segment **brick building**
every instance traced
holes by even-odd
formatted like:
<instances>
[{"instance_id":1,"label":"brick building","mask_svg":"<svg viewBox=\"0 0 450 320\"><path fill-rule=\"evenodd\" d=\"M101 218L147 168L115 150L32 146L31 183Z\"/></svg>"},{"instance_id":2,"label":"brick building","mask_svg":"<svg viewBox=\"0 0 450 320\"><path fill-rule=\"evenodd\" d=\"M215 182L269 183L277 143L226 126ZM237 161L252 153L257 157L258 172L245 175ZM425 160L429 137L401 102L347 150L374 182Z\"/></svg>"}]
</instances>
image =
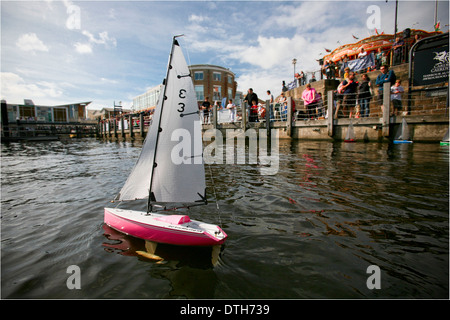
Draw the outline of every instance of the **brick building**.
<instances>
[{"instance_id":1,"label":"brick building","mask_svg":"<svg viewBox=\"0 0 450 320\"><path fill-rule=\"evenodd\" d=\"M231 99L235 100L236 95L237 83L235 80L235 75L233 72L226 68L214 65L203 64L202 64L188 66L190 70L198 102L204 101L205 97L209 97L209 101L213 103L216 101L221 102L223 98Z\"/></svg>"}]
</instances>

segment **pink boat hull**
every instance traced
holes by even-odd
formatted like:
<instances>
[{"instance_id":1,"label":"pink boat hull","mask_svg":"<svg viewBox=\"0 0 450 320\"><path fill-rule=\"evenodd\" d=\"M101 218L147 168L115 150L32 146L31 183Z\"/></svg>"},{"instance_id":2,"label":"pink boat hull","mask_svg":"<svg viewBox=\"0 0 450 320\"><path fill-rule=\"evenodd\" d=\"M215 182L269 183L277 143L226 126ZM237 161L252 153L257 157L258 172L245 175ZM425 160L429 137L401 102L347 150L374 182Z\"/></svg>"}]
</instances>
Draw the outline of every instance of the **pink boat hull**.
<instances>
[{"instance_id":1,"label":"pink boat hull","mask_svg":"<svg viewBox=\"0 0 450 320\"><path fill-rule=\"evenodd\" d=\"M177 245L190 246L211 246L223 244L227 236L220 227L193 220L191 221L188 216L172 215L164 215L152 214L150 217L143 212L128 210L105 208L104 217L104 222L112 228L123 233L142 239L155 242Z\"/></svg>"}]
</instances>

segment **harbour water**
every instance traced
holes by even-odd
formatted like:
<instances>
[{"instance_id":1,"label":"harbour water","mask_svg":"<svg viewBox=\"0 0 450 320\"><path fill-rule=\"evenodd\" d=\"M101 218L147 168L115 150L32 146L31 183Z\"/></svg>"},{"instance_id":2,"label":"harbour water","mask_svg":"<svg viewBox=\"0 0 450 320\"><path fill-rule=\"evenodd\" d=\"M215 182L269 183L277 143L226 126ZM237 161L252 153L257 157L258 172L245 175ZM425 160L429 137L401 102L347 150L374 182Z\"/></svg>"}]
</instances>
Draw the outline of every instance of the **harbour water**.
<instances>
[{"instance_id":1,"label":"harbour water","mask_svg":"<svg viewBox=\"0 0 450 320\"><path fill-rule=\"evenodd\" d=\"M348 298L352 299L405 298L449 298L449 147L432 144L393 145L385 143L343 143L339 142L280 140L279 172L275 175L262 175L258 164L214 164L206 167L209 205L191 209L190 218L220 224L229 237L220 251L216 262L211 262L211 250L158 246L156 253L165 260L159 262L141 257L135 251L146 249L144 241L120 234L103 225L103 209L120 189L139 154L140 142L109 142L92 139L74 139L66 141L8 143L1 146L1 297L27 299L118 299L122 298L171 299L285 299ZM68 289L68 266L79 266L81 289ZM369 289L367 268L372 265L378 266L380 289ZM219 207L218 211L213 195L215 191Z\"/></svg>"}]
</instances>

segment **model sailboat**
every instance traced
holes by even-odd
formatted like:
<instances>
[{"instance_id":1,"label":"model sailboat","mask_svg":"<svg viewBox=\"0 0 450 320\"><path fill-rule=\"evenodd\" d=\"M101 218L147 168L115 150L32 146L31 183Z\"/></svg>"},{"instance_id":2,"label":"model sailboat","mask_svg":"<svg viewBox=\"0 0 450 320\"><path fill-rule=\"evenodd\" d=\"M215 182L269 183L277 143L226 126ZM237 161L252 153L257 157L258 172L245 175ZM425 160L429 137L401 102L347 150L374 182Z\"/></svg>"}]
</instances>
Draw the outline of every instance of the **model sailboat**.
<instances>
[{"instance_id":1,"label":"model sailboat","mask_svg":"<svg viewBox=\"0 0 450 320\"><path fill-rule=\"evenodd\" d=\"M350 143L355 142L356 142L356 139L353 126L351 121L350 119L350 124L349 124L346 136L344 140L344 142Z\"/></svg>"},{"instance_id":2,"label":"model sailboat","mask_svg":"<svg viewBox=\"0 0 450 320\"><path fill-rule=\"evenodd\" d=\"M394 144L399 144L412 143L413 141L411 140L410 133L406 120L403 118L401 127L399 130L400 135L397 134L397 137L393 140Z\"/></svg>"},{"instance_id":3,"label":"model sailboat","mask_svg":"<svg viewBox=\"0 0 450 320\"><path fill-rule=\"evenodd\" d=\"M160 98L154 114L152 124L143 145L141 153L136 164L115 200L120 201L132 201L140 199L148 199L147 211L138 211L114 208L105 208L104 215L104 222L112 228L135 237L155 242L177 245L196 246L210 246L222 244L228 236L219 226L192 220L186 214L166 214L171 212L177 213L175 208L179 203L183 208L203 204L207 204L204 166L202 152L202 145L201 126L196 96L188 67L176 36L173 41L166 78L164 80ZM189 148L182 148L182 157L180 157L180 141L188 142ZM172 206L169 210L165 208Z\"/></svg>"}]
</instances>

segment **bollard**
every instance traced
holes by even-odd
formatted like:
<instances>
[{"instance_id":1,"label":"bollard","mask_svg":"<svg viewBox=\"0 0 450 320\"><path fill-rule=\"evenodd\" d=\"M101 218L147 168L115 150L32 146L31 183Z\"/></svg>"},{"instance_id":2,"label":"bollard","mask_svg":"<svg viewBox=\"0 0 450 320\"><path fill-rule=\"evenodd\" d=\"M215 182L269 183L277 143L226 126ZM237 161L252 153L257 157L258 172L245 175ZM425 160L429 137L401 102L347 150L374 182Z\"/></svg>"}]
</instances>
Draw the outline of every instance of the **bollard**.
<instances>
[{"instance_id":1,"label":"bollard","mask_svg":"<svg viewBox=\"0 0 450 320\"><path fill-rule=\"evenodd\" d=\"M241 104L242 106L242 112L241 110L242 116L242 124L241 122L242 129L245 133L247 125L247 104L245 101Z\"/></svg>"},{"instance_id":2,"label":"bollard","mask_svg":"<svg viewBox=\"0 0 450 320\"><path fill-rule=\"evenodd\" d=\"M334 133L334 115L333 110L334 102L333 98L334 98L333 92L331 89L327 94L328 114L327 123L328 135L329 137L333 137Z\"/></svg>"},{"instance_id":3,"label":"bollard","mask_svg":"<svg viewBox=\"0 0 450 320\"><path fill-rule=\"evenodd\" d=\"M121 120L121 134L122 138L125 138L124 118L122 115Z\"/></svg>"},{"instance_id":4,"label":"bollard","mask_svg":"<svg viewBox=\"0 0 450 320\"><path fill-rule=\"evenodd\" d=\"M218 124L217 118L218 112L217 107L219 106L214 104L213 107L213 128L216 129L217 127L217 122Z\"/></svg>"},{"instance_id":5,"label":"bollard","mask_svg":"<svg viewBox=\"0 0 450 320\"><path fill-rule=\"evenodd\" d=\"M291 137L292 135L292 97L289 96L287 99L287 111L286 128L286 132L287 136Z\"/></svg>"},{"instance_id":6,"label":"bollard","mask_svg":"<svg viewBox=\"0 0 450 320\"><path fill-rule=\"evenodd\" d=\"M134 135L133 128L133 118L131 114L129 116L129 125L130 139L133 139Z\"/></svg>"},{"instance_id":7,"label":"bollard","mask_svg":"<svg viewBox=\"0 0 450 320\"><path fill-rule=\"evenodd\" d=\"M391 86L390 82L387 82L383 84L383 96L382 117L382 135L385 137L389 137L390 131L389 133L390 117L390 90Z\"/></svg>"},{"instance_id":8,"label":"bollard","mask_svg":"<svg viewBox=\"0 0 450 320\"><path fill-rule=\"evenodd\" d=\"M142 140L144 137L144 117L142 113L140 115L140 133Z\"/></svg>"},{"instance_id":9,"label":"bollard","mask_svg":"<svg viewBox=\"0 0 450 320\"><path fill-rule=\"evenodd\" d=\"M267 136L269 139L271 135L270 124L270 107L271 109L270 101L268 100L266 100L266 111L265 115L266 125Z\"/></svg>"}]
</instances>

